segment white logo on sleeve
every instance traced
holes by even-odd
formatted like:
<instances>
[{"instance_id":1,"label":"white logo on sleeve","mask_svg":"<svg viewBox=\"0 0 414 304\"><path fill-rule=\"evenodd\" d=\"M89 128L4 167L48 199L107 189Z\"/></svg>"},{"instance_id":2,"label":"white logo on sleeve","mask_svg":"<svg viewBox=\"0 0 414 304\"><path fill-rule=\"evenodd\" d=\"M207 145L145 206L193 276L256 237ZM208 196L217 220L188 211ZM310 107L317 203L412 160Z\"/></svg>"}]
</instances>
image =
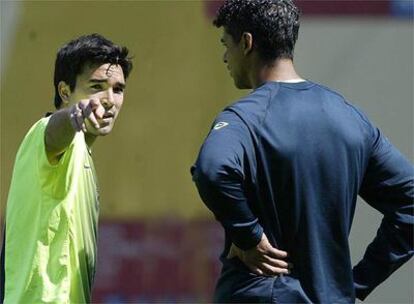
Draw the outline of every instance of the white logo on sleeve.
<instances>
[{"instance_id":1,"label":"white logo on sleeve","mask_svg":"<svg viewBox=\"0 0 414 304\"><path fill-rule=\"evenodd\" d=\"M229 124L226 122L218 122L213 128L215 129L213 130L218 130L222 128L227 126Z\"/></svg>"}]
</instances>

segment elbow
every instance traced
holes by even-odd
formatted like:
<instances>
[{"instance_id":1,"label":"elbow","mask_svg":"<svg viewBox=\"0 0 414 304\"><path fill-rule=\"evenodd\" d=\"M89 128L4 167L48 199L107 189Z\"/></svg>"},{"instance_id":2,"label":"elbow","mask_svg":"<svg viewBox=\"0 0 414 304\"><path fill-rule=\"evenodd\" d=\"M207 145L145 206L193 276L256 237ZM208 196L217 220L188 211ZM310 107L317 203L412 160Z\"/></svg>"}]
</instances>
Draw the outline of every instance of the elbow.
<instances>
[{"instance_id":1,"label":"elbow","mask_svg":"<svg viewBox=\"0 0 414 304\"><path fill-rule=\"evenodd\" d=\"M218 165L218 162L208 162L205 158L201 160L203 161L198 160L196 164L191 168L193 182L194 182L200 196L205 205L217 216L219 212L220 207L220 203L222 195L222 185L223 181L222 179L223 175L221 174L222 170L222 167Z\"/></svg>"},{"instance_id":2,"label":"elbow","mask_svg":"<svg viewBox=\"0 0 414 304\"><path fill-rule=\"evenodd\" d=\"M223 165L217 159L207 158L204 157L199 159L195 165L193 166L191 171L193 180L196 184L198 188L205 186L210 186L219 184L222 176L226 173Z\"/></svg>"}]
</instances>

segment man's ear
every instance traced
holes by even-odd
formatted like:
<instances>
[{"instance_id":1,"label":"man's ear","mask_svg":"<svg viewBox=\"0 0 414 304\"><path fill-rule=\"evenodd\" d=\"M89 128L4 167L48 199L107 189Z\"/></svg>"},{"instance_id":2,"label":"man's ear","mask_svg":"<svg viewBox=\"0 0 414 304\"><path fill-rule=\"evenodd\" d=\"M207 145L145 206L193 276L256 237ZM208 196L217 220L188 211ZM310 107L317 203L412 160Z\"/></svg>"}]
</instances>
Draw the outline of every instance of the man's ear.
<instances>
[{"instance_id":1,"label":"man's ear","mask_svg":"<svg viewBox=\"0 0 414 304\"><path fill-rule=\"evenodd\" d=\"M64 107L68 105L69 103L69 98L71 93L70 86L63 81L60 81L58 85L58 92L60 97L62 101L62 106Z\"/></svg>"},{"instance_id":2,"label":"man's ear","mask_svg":"<svg viewBox=\"0 0 414 304\"><path fill-rule=\"evenodd\" d=\"M252 34L248 32L244 32L241 37L241 39L243 50L244 55L246 55L253 51L253 38Z\"/></svg>"}]
</instances>

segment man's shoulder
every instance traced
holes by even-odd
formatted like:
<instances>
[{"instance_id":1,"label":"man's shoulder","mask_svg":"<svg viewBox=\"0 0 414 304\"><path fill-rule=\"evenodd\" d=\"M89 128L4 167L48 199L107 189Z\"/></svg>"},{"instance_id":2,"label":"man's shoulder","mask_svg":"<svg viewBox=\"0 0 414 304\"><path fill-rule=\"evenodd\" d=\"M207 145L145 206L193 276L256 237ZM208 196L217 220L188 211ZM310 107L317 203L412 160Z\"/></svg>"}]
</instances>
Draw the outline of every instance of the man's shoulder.
<instances>
[{"instance_id":1,"label":"man's shoulder","mask_svg":"<svg viewBox=\"0 0 414 304\"><path fill-rule=\"evenodd\" d=\"M267 103L270 99L272 95L272 88L267 85L264 85L252 91L248 94L247 95L240 98L231 104L229 107L234 108L249 108L260 107Z\"/></svg>"},{"instance_id":2,"label":"man's shoulder","mask_svg":"<svg viewBox=\"0 0 414 304\"><path fill-rule=\"evenodd\" d=\"M272 94L272 90L268 86L263 86L254 90L247 95L237 100L224 109L221 115L233 115L235 118L235 120L239 120L247 125L260 124L260 122L264 117L270 102Z\"/></svg>"},{"instance_id":3,"label":"man's shoulder","mask_svg":"<svg viewBox=\"0 0 414 304\"><path fill-rule=\"evenodd\" d=\"M51 116L46 116L48 117L43 117L34 123L30 128L28 132L27 132L23 141L24 142L28 139L36 138L37 139L41 139L43 142L44 138L45 132ZM80 145L85 146L86 144L83 132L76 132L76 133L72 142L72 145Z\"/></svg>"},{"instance_id":4,"label":"man's shoulder","mask_svg":"<svg viewBox=\"0 0 414 304\"><path fill-rule=\"evenodd\" d=\"M350 111L357 117L367 123L369 123L369 119L363 110L357 105L345 97L346 96L337 90L320 83L313 82L313 89L319 91L318 94L325 97L331 102L338 105L339 104L345 109Z\"/></svg>"},{"instance_id":5,"label":"man's shoulder","mask_svg":"<svg viewBox=\"0 0 414 304\"><path fill-rule=\"evenodd\" d=\"M43 141L44 135L45 130L48 123L49 119L48 117L44 117L35 122L29 129L24 136L24 137L20 145L20 150L24 149L22 148L28 149L26 148L31 147L40 141Z\"/></svg>"},{"instance_id":6,"label":"man's shoulder","mask_svg":"<svg viewBox=\"0 0 414 304\"><path fill-rule=\"evenodd\" d=\"M49 121L50 117L42 117L42 118L38 120L32 125L27 133L27 134L31 134L37 131L44 131Z\"/></svg>"},{"instance_id":7,"label":"man's shoulder","mask_svg":"<svg viewBox=\"0 0 414 304\"><path fill-rule=\"evenodd\" d=\"M345 98L343 94L342 94L338 91L337 90L320 83L313 82L315 86L313 87L317 90L321 90L320 91L325 93L326 94L330 95L333 97L334 97L345 100Z\"/></svg>"},{"instance_id":8,"label":"man's shoulder","mask_svg":"<svg viewBox=\"0 0 414 304\"><path fill-rule=\"evenodd\" d=\"M57 167L57 165L50 164L47 159L46 154L45 141L44 141L46 129L50 119L50 116L39 119L33 124L25 135L20 145L19 149L17 153L16 160L28 157L33 159L35 158L41 163L45 165L40 167L51 168ZM77 132L74 137L72 142L67 150L64 154L68 154L72 155L78 153L82 153L85 149L86 144L83 132ZM63 163L62 159L68 157L62 157L58 164ZM67 153L69 151L72 153Z\"/></svg>"}]
</instances>

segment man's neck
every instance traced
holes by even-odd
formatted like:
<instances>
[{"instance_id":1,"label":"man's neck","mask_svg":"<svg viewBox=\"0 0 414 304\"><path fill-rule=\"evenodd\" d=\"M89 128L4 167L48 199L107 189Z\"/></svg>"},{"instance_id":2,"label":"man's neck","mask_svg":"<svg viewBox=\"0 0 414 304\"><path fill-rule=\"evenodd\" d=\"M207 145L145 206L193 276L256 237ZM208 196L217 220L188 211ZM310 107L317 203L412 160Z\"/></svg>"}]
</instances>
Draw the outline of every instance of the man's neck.
<instances>
[{"instance_id":1,"label":"man's neck","mask_svg":"<svg viewBox=\"0 0 414 304\"><path fill-rule=\"evenodd\" d=\"M279 59L273 62L265 64L259 65L258 70L251 74L251 82L254 89L266 82L272 81L279 82L298 82L304 80L296 72L293 63L292 59Z\"/></svg>"}]
</instances>

